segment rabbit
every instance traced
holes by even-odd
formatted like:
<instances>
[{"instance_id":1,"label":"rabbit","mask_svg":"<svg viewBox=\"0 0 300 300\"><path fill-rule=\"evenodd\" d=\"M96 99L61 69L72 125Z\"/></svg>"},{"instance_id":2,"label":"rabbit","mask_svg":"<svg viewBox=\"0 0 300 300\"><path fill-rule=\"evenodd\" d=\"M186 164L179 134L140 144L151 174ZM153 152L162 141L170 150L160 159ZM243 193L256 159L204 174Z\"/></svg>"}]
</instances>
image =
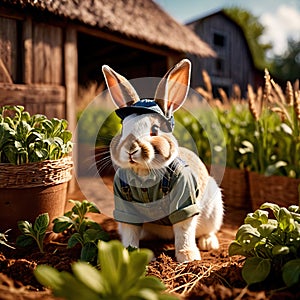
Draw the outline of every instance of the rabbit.
<instances>
[{"instance_id":1,"label":"rabbit","mask_svg":"<svg viewBox=\"0 0 300 300\"><path fill-rule=\"evenodd\" d=\"M176 261L181 262L187 262L201 259L200 250L219 249L219 243L216 233L220 229L223 219L223 204L221 191L215 180L210 176L204 164L196 154L187 148L179 147L178 143L172 132L174 125L173 113L181 107L186 99L189 88L191 69L191 62L187 59L183 59L167 72L158 85L153 99L140 99L135 89L126 78L116 72L107 65L103 65L102 70L111 97L117 108L115 112L122 120L122 132L114 137L110 144L110 153L112 162L118 168L114 178L114 194L115 204L114 217L119 223L119 231L124 247L132 246L138 248L140 239L174 239ZM164 185L168 185L166 189L162 191Z\"/></svg>"}]
</instances>

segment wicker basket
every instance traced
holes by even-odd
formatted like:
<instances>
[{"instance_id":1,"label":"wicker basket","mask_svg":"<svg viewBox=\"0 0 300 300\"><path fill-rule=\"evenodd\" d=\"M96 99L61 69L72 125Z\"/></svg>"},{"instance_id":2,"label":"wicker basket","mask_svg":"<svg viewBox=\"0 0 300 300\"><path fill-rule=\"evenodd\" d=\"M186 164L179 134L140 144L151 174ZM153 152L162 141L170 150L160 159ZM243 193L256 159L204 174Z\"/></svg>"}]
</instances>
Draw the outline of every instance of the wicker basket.
<instances>
[{"instance_id":1,"label":"wicker basket","mask_svg":"<svg viewBox=\"0 0 300 300\"><path fill-rule=\"evenodd\" d=\"M300 184L300 179L296 179L283 176L265 176L261 174L254 172L249 172L250 197L251 196L252 209L255 210L259 208L262 203L266 202L270 202L275 203L281 206L287 207L291 205L297 205L299 200L298 188Z\"/></svg>"},{"instance_id":2,"label":"wicker basket","mask_svg":"<svg viewBox=\"0 0 300 300\"><path fill-rule=\"evenodd\" d=\"M68 182L72 177L71 173L73 164L71 157L68 156L57 160L46 160L41 162L24 164L20 165L5 164L1 163L0 166L0 188L29 188L41 186L46 186L55 185L61 183Z\"/></svg>"},{"instance_id":3,"label":"wicker basket","mask_svg":"<svg viewBox=\"0 0 300 300\"><path fill-rule=\"evenodd\" d=\"M42 213L48 212L50 220L58 216L63 215L66 203L68 182L72 177L72 167L73 165L71 157L66 157L58 160L38 162L20 165L0 164L0 233L8 229L12 229L9 235L14 236L18 235L17 224L18 220L26 220L33 222L38 215Z\"/></svg>"},{"instance_id":4,"label":"wicker basket","mask_svg":"<svg viewBox=\"0 0 300 300\"><path fill-rule=\"evenodd\" d=\"M222 188L222 192L225 206L230 207L241 209L247 209L251 207L250 197L249 192L248 177L248 173L246 170L226 167L220 186ZM219 167L221 173L224 169L223 166L214 165L213 168L214 173L218 172Z\"/></svg>"}]
</instances>

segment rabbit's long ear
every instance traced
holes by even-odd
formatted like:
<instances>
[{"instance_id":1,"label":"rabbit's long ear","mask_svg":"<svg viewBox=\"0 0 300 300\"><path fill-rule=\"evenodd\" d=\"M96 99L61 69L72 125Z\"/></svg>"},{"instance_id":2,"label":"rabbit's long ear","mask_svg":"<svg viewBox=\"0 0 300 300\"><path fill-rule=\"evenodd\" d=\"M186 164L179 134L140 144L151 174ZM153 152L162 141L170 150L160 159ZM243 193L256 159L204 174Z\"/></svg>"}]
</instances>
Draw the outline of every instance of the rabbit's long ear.
<instances>
[{"instance_id":1,"label":"rabbit's long ear","mask_svg":"<svg viewBox=\"0 0 300 300\"><path fill-rule=\"evenodd\" d=\"M139 97L133 87L126 78L116 72L107 65L103 65L102 67L102 71L108 88L113 101L117 107L122 108L120 107L130 106L136 102L139 101Z\"/></svg>"},{"instance_id":2,"label":"rabbit's long ear","mask_svg":"<svg viewBox=\"0 0 300 300\"><path fill-rule=\"evenodd\" d=\"M166 73L165 75L158 85L155 95L155 100L167 117L168 117L181 106L184 102L186 98L189 89L191 69L191 62L187 59L183 59Z\"/></svg>"}]
</instances>

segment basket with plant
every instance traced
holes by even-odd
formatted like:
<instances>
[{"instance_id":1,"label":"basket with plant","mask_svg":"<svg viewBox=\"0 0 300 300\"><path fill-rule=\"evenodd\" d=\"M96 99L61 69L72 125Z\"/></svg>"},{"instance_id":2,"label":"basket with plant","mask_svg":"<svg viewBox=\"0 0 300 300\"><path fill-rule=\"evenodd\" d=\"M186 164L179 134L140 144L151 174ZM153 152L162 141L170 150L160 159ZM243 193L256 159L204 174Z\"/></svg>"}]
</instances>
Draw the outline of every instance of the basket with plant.
<instances>
[{"instance_id":1,"label":"basket with plant","mask_svg":"<svg viewBox=\"0 0 300 300\"><path fill-rule=\"evenodd\" d=\"M15 229L17 225L17 221L21 219L28 219L32 222L38 214L49 212L50 218L63 213L66 199L67 185L72 176L72 158L68 155L72 150L72 134L67 128L68 124L66 120L57 118L49 119L46 116L38 114L32 116L21 106L3 106L0 110L0 221L1 230L5 230L10 228Z\"/></svg>"}]
</instances>

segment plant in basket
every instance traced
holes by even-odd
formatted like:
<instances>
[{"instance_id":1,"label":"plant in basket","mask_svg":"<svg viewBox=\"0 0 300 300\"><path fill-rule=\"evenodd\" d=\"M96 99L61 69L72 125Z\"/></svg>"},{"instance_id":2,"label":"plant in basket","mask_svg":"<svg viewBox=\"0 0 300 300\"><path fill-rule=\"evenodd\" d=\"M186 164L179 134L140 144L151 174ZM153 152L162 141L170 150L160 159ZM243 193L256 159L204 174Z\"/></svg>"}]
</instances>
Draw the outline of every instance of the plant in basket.
<instances>
[{"instance_id":1,"label":"plant in basket","mask_svg":"<svg viewBox=\"0 0 300 300\"><path fill-rule=\"evenodd\" d=\"M37 114L31 116L22 106L3 106L0 110L0 227L0 231L12 228L12 236L16 235L17 221L26 219L33 222L38 215L48 212L51 219L59 215L63 214L65 206L68 181L71 179L72 159L68 154L72 151L72 134L67 128L67 120L54 118L50 119L43 115Z\"/></svg>"},{"instance_id":2,"label":"plant in basket","mask_svg":"<svg viewBox=\"0 0 300 300\"><path fill-rule=\"evenodd\" d=\"M300 98L299 86L296 82L294 86L288 81L285 95L277 83L274 82L267 70L265 70L265 87L263 93L258 90L256 95L250 85L248 91L249 108L252 114L255 125L254 131L249 132L248 137L241 144L239 151L243 153L245 162L249 171L249 175L250 191L253 209L256 209L270 197L278 204L284 206L291 205L297 197L298 192L297 188L300 183ZM287 188L290 192L286 193Z\"/></svg>"}]
</instances>

